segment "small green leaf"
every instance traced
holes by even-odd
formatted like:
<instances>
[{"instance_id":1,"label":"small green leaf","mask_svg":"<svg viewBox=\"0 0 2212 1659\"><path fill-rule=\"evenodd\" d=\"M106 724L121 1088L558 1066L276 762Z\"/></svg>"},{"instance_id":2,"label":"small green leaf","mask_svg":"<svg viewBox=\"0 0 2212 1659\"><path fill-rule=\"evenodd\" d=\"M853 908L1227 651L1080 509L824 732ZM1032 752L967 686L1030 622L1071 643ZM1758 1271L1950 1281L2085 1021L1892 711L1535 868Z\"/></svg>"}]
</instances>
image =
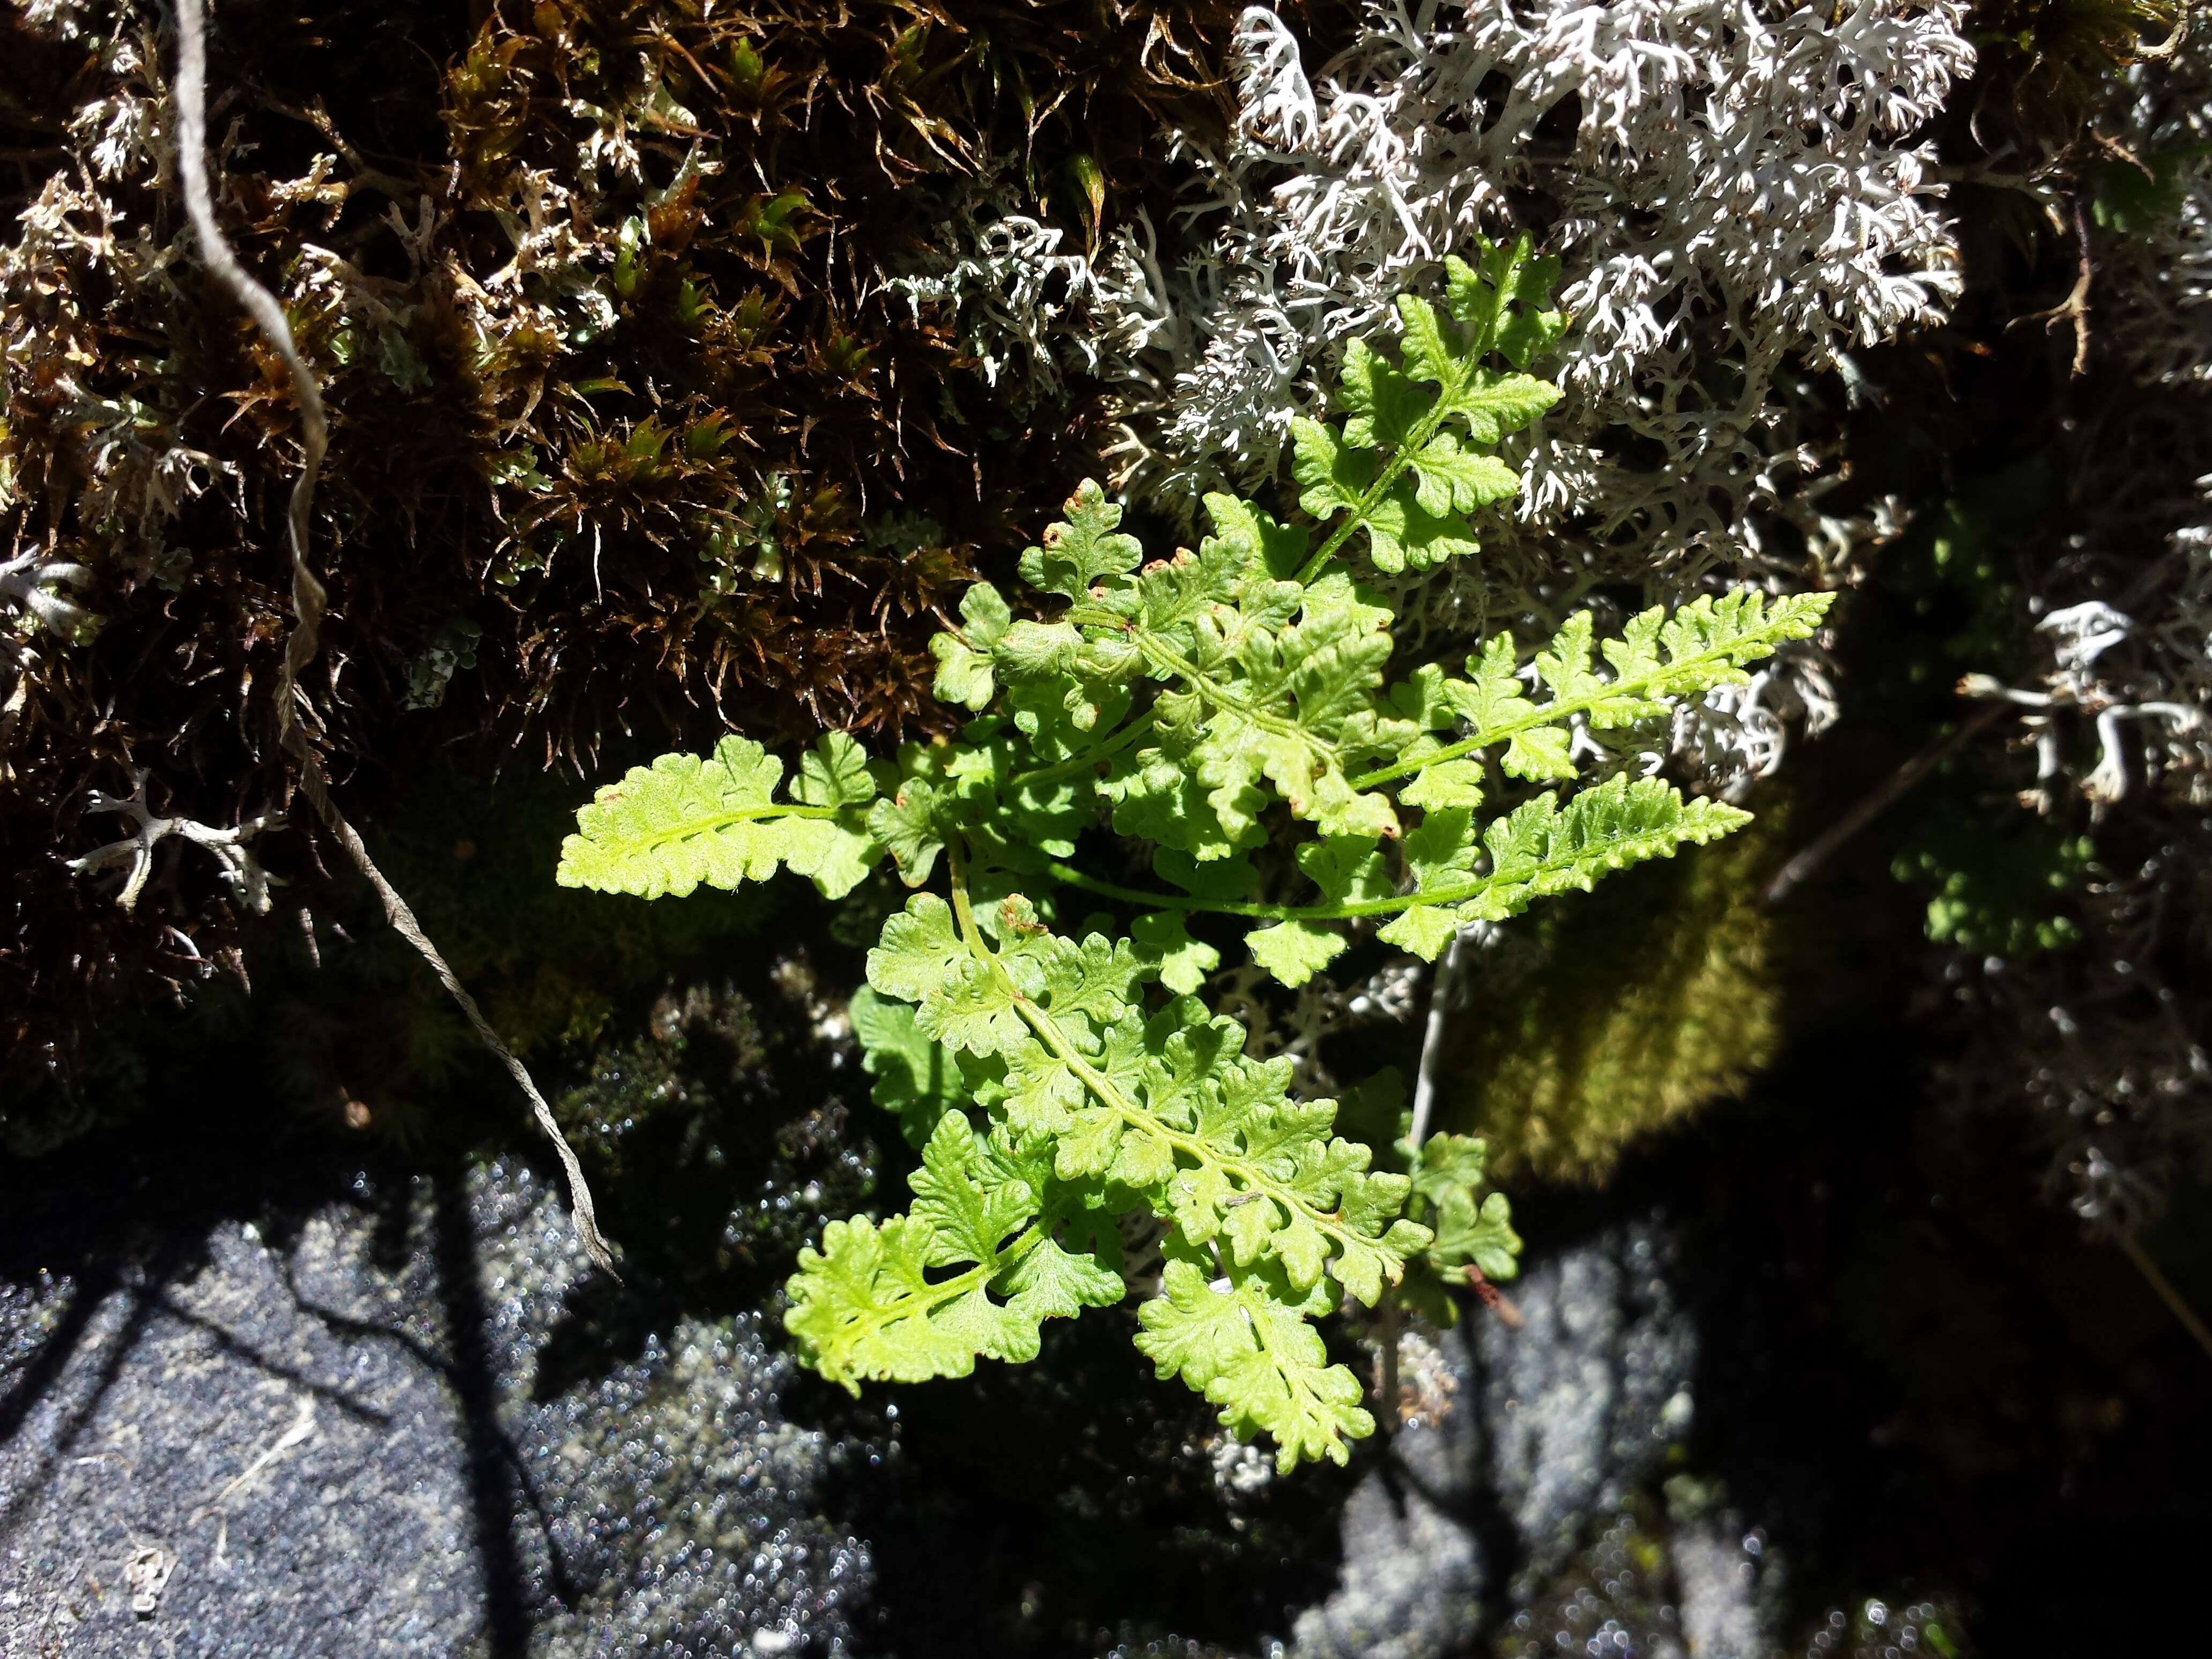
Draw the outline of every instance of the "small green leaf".
<instances>
[{"instance_id":1,"label":"small green leaf","mask_svg":"<svg viewBox=\"0 0 2212 1659\"><path fill-rule=\"evenodd\" d=\"M942 1115L963 1104L972 1093L956 1054L918 1030L915 1008L904 1002L885 999L864 984L848 1003L848 1019L862 1052L862 1066L876 1079L871 1094L876 1104L897 1115L905 1137L915 1146L925 1145Z\"/></svg>"},{"instance_id":2,"label":"small green leaf","mask_svg":"<svg viewBox=\"0 0 2212 1659\"><path fill-rule=\"evenodd\" d=\"M1028 1030L1018 1012L1013 988L983 962L969 958L952 963L945 977L928 988L921 999L917 1025L926 1035L951 1048L981 1055L1014 1055L1029 1044ZM875 973L872 951L870 974Z\"/></svg>"},{"instance_id":3,"label":"small green leaf","mask_svg":"<svg viewBox=\"0 0 2212 1659\"><path fill-rule=\"evenodd\" d=\"M1163 985L1181 995L1197 992L1221 960L1219 951L1189 934L1183 914L1171 911L1138 915L1131 923L1131 934L1140 957L1153 965Z\"/></svg>"},{"instance_id":4,"label":"small green leaf","mask_svg":"<svg viewBox=\"0 0 2212 1659\"><path fill-rule=\"evenodd\" d=\"M927 782L911 779L902 783L892 797L878 799L870 809L867 821L870 833L890 854L906 885L917 886L927 880L945 843L938 824L938 791Z\"/></svg>"},{"instance_id":5,"label":"small green leaf","mask_svg":"<svg viewBox=\"0 0 2212 1659\"><path fill-rule=\"evenodd\" d=\"M920 893L910 898L903 911L886 920L879 945L869 951L866 961L867 981L879 994L908 1003L921 1004L930 993L944 985L957 968L971 961L949 903L933 893Z\"/></svg>"},{"instance_id":6,"label":"small green leaf","mask_svg":"<svg viewBox=\"0 0 2212 1659\"><path fill-rule=\"evenodd\" d=\"M1478 758L1462 757L1431 766L1416 774L1413 779L1400 793L1401 803L1426 809L1479 807L1485 798L1483 766Z\"/></svg>"},{"instance_id":7,"label":"small green leaf","mask_svg":"<svg viewBox=\"0 0 2212 1659\"><path fill-rule=\"evenodd\" d=\"M1325 523L1340 511L1357 508L1366 489L1376 480L1376 461L1372 454L1346 447L1328 427L1308 417L1296 416L1291 422L1294 477L1301 487L1300 507Z\"/></svg>"},{"instance_id":8,"label":"small green leaf","mask_svg":"<svg viewBox=\"0 0 2212 1659\"><path fill-rule=\"evenodd\" d=\"M1420 479L1415 500L1424 512L1439 518L1455 512L1463 514L1514 495L1520 486L1519 474L1496 456L1462 447L1457 436L1448 430L1437 433L1413 460Z\"/></svg>"},{"instance_id":9,"label":"small green leaf","mask_svg":"<svg viewBox=\"0 0 2212 1659\"><path fill-rule=\"evenodd\" d=\"M1453 910L1437 906L1419 905L1406 909L1377 931L1377 938L1425 960L1433 962L1453 939L1464 919Z\"/></svg>"},{"instance_id":10,"label":"small green leaf","mask_svg":"<svg viewBox=\"0 0 2212 1659\"><path fill-rule=\"evenodd\" d=\"M834 731L822 734L814 750L802 757L796 793L800 801L816 806L862 806L873 800L878 790L864 750L848 733Z\"/></svg>"},{"instance_id":11,"label":"small green leaf","mask_svg":"<svg viewBox=\"0 0 2212 1659\"><path fill-rule=\"evenodd\" d=\"M1305 562L1311 538L1304 527L1281 525L1253 504L1226 494L1212 493L1203 498L1217 538L1238 548L1244 559L1261 569L1273 580L1286 580L1294 576Z\"/></svg>"},{"instance_id":12,"label":"small green leaf","mask_svg":"<svg viewBox=\"0 0 2212 1659\"><path fill-rule=\"evenodd\" d=\"M1454 412L1464 420L1472 441L1485 447L1497 444L1503 435L1527 428L1558 402L1562 393L1555 384L1525 374L1492 374L1486 372L1478 374L1467 391L1454 402Z\"/></svg>"},{"instance_id":13,"label":"small green leaf","mask_svg":"<svg viewBox=\"0 0 2212 1659\"><path fill-rule=\"evenodd\" d=\"M1414 380L1448 385L1457 378L1459 353L1446 337L1446 331L1431 303L1419 296L1408 294L1399 295L1396 303L1403 331L1401 350L1407 376Z\"/></svg>"},{"instance_id":14,"label":"small green leaf","mask_svg":"<svg viewBox=\"0 0 2212 1659\"><path fill-rule=\"evenodd\" d=\"M1011 613L1005 599L989 582L975 582L968 590L961 604L963 627L958 633L940 633L933 638L929 647L939 665L933 689L938 699L980 711L988 705L995 690L991 654L1010 629Z\"/></svg>"},{"instance_id":15,"label":"small green leaf","mask_svg":"<svg viewBox=\"0 0 2212 1659\"><path fill-rule=\"evenodd\" d=\"M1533 781L1571 781L1578 773L1571 754L1572 732L1558 726L1536 726L1512 737L1500 765L1509 775Z\"/></svg>"},{"instance_id":16,"label":"small green leaf","mask_svg":"<svg viewBox=\"0 0 2212 1659\"><path fill-rule=\"evenodd\" d=\"M922 1167L915 1172L909 1182L916 1200L912 1214L930 1227L941 1250L947 1249L958 1259L973 1262L991 1261L1003 1245L1038 1212L1038 1197L1027 1185L983 1157L978 1136L963 1115L950 1113L940 1120L923 1151Z\"/></svg>"},{"instance_id":17,"label":"small green leaf","mask_svg":"<svg viewBox=\"0 0 2212 1659\"><path fill-rule=\"evenodd\" d=\"M1480 547L1466 520L1456 513L1433 514L1422 504L1416 477L1401 476L1370 510L1364 522L1370 538L1370 556L1377 569L1391 574L1410 568L1425 570L1451 558L1475 556Z\"/></svg>"},{"instance_id":18,"label":"small green leaf","mask_svg":"<svg viewBox=\"0 0 2212 1659\"><path fill-rule=\"evenodd\" d=\"M1338 904L1369 901L1388 897L1393 890L1387 863L1371 837L1334 836L1301 845L1295 854L1299 867L1321 890L1328 902Z\"/></svg>"},{"instance_id":19,"label":"small green leaf","mask_svg":"<svg viewBox=\"0 0 2212 1659\"><path fill-rule=\"evenodd\" d=\"M1355 337L1347 349L1338 396L1339 405L1349 414L1342 432L1343 443L1361 450L1400 445L1433 403L1435 394L1426 392Z\"/></svg>"},{"instance_id":20,"label":"small green leaf","mask_svg":"<svg viewBox=\"0 0 2212 1659\"><path fill-rule=\"evenodd\" d=\"M1517 1272L1522 1241L1511 1226L1510 1201L1502 1194L1492 1193L1477 1204L1471 1191L1447 1193L1437 1206L1435 1225L1437 1239L1430 1252L1431 1262L1443 1271L1472 1263L1492 1280L1510 1279Z\"/></svg>"},{"instance_id":21,"label":"small green leaf","mask_svg":"<svg viewBox=\"0 0 2212 1659\"><path fill-rule=\"evenodd\" d=\"M791 1303L784 1320L805 1362L855 1394L861 1380L911 1381L969 1375L979 1357L1019 1362L1036 1357L1042 1319L1121 1299L1121 1279L1096 1255L1086 1261L1053 1242L1054 1224L1067 1214L1066 1199L1039 1191L1048 1176L1016 1155L1000 1135L979 1136L959 1114L949 1114L938 1123L925 1148L923 1166L910 1181L916 1200L911 1213L876 1224L864 1218L829 1223L820 1250L803 1249L787 1289Z\"/></svg>"},{"instance_id":22,"label":"small green leaf","mask_svg":"<svg viewBox=\"0 0 2212 1659\"><path fill-rule=\"evenodd\" d=\"M1278 1468L1286 1473L1302 1460L1348 1462L1348 1441L1373 1433L1374 1418L1359 1405L1363 1388L1346 1367L1328 1364L1325 1346L1302 1310L1273 1297L1256 1279L1247 1278L1227 1291L1216 1289L1187 1261L1167 1263L1162 1296L1139 1310L1143 1332L1135 1341L1164 1377L1178 1375L1221 1409L1221 1422L1243 1439L1264 1431L1276 1441Z\"/></svg>"},{"instance_id":23,"label":"small green leaf","mask_svg":"<svg viewBox=\"0 0 2212 1659\"><path fill-rule=\"evenodd\" d=\"M991 659L972 649L954 634L941 633L931 638L930 649L939 665L933 684L933 694L939 701L962 705L977 712L987 707L996 691Z\"/></svg>"},{"instance_id":24,"label":"small green leaf","mask_svg":"<svg viewBox=\"0 0 2212 1659\"><path fill-rule=\"evenodd\" d=\"M1346 948L1347 940L1334 927L1293 919L1247 933L1245 941L1255 963L1285 986L1294 988L1305 983Z\"/></svg>"},{"instance_id":25,"label":"small green leaf","mask_svg":"<svg viewBox=\"0 0 2212 1659\"><path fill-rule=\"evenodd\" d=\"M1048 1234L1042 1236L1035 1248L1003 1276L1002 1288L1011 1294L1011 1305L1027 1320L1073 1316L1085 1308L1111 1307L1126 1299L1128 1289L1109 1249L1119 1243L1118 1235L1109 1226L1094 1231L1098 1247L1088 1252L1068 1251Z\"/></svg>"},{"instance_id":26,"label":"small green leaf","mask_svg":"<svg viewBox=\"0 0 2212 1659\"><path fill-rule=\"evenodd\" d=\"M1085 479L1063 507L1067 520L1049 525L1040 544L1026 550L1020 561L1020 574L1031 586L1072 599L1083 598L1094 584L1128 577L1143 560L1142 546L1133 537L1115 532L1121 518L1121 508L1107 503L1098 483Z\"/></svg>"}]
</instances>

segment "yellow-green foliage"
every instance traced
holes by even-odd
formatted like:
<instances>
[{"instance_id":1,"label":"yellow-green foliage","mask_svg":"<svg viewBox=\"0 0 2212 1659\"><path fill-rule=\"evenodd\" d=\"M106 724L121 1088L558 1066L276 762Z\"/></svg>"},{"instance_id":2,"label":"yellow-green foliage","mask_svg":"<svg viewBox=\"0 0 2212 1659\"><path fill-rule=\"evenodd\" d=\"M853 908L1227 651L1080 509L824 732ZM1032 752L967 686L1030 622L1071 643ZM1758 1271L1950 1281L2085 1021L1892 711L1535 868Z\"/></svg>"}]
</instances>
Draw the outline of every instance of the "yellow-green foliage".
<instances>
[{"instance_id":1,"label":"yellow-green foliage","mask_svg":"<svg viewBox=\"0 0 2212 1659\"><path fill-rule=\"evenodd\" d=\"M1272 1435L1280 1469L1325 1456L1341 1464L1376 1422L1312 1322L1349 1299L1370 1306L1408 1276L1509 1275L1519 1247L1503 1195L1486 1194L1482 1144L1445 1133L1398 1143L1410 1171L1376 1167L1377 1147L1337 1134L1337 1102L1294 1096L1292 1060L1247 1055L1247 1029L1198 995L1222 955L1188 920L1238 918L1253 961L1286 988L1301 987L1374 924L1376 941L1433 960L1460 932L1741 828L1747 813L1623 771L1584 785L1574 734L1647 729L1820 624L1831 596L1735 592L1641 613L1601 641L1587 611L1570 617L1524 671L1514 637L1494 635L1455 672L1431 657L1393 683L1395 611L1339 553L1391 573L1478 553L1471 512L1510 496L1518 479L1493 448L1552 404L1558 391L1523 368L1565 326L1547 305L1557 268L1523 238L1446 258L1446 307L1401 295L1398 350L1348 353L1334 425L1308 419L1295 428L1304 524L1224 494L1206 498L1215 534L1152 562L1093 482L1021 556L1019 610L989 583L969 587L957 626L933 642L938 697L975 713L957 742L912 744L873 762L846 735L829 735L780 801L786 767L749 740L634 769L584 808L562 854L562 882L641 896L750 885L787 868L838 897L889 860L916 894L884 921L854 1021L879 1088L923 1152L907 1214L832 1221L799 1259L785 1321L804 1362L842 1385L969 1375L980 1359L1035 1359L1044 1322L1122 1301L1121 1220L1135 1211L1159 1227L1162 1291L1139 1309L1139 1351L1207 1398L1237 1436ZM1104 827L1153 848L1154 887L1123 886L1071 863ZM1079 939L1054 929L1060 888L1133 909L1126 936L1109 915ZM1274 842L1319 895L1276 891L1248 854Z\"/></svg>"},{"instance_id":2,"label":"yellow-green foliage","mask_svg":"<svg viewBox=\"0 0 2212 1659\"><path fill-rule=\"evenodd\" d=\"M1489 1143L1492 1176L1594 1184L1605 1181L1632 1143L1737 1090L1772 1057L1778 1042L1783 987L1771 969L1775 926L1760 894L1769 864L1789 842L1771 808L1747 831L1691 858L1647 865L1607 883L1577 905L1541 912L1530 938L1478 957L1439 1102L1443 1126L1480 1133Z\"/></svg>"}]
</instances>

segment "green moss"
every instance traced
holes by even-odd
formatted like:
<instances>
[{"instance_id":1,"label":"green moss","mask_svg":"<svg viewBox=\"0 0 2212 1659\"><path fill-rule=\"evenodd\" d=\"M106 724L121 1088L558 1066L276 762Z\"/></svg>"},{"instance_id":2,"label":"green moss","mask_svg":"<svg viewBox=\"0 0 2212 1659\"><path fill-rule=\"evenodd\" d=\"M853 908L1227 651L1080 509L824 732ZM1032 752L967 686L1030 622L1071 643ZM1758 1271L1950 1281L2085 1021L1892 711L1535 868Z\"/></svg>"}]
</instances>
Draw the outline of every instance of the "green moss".
<instances>
[{"instance_id":1,"label":"green moss","mask_svg":"<svg viewBox=\"0 0 2212 1659\"><path fill-rule=\"evenodd\" d=\"M1776 965L1777 931L1761 895L1765 878L1788 848L1786 810L1766 807L1749 830L1686 858L1648 866L1612 878L1571 904L1557 907L1494 952L1477 956L1447 1065L1439 1126L1480 1134L1490 1143L1492 1180L1602 1183L1629 1146L1740 1088L1777 1050L1786 988Z\"/></svg>"},{"instance_id":2,"label":"green moss","mask_svg":"<svg viewBox=\"0 0 2212 1659\"><path fill-rule=\"evenodd\" d=\"M359 823L383 819L424 761L489 738L595 775L636 741L664 747L733 727L763 735L943 727L926 645L946 596L1097 465L1097 387L1013 418L947 318L908 305L884 281L930 245L929 189L1024 166L1009 204L1095 237L1157 186L1160 131L1218 128L1209 67L1237 13L1209 0L1133 15L1084 0L975 15L791 0L741 9L689 0L337 0L313 14L241 0L214 17L210 77L225 93L216 197L227 235L283 301L332 420L312 538L331 599L321 658L300 684L343 806ZM13 226L0 273L0 541L87 567L97 636L40 639L9 684L0 779L0 1092L89 1063L87 1019L171 986L198 994L209 963L251 933L212 860L171 842L133 913L68 861L113 836L87 792L126 794L143 769L155 811L221 827L270 814L255 854L313 906L340 857L296 798L270 700L290 620L282 514L299 459L298 424L283 368L200 265L157 146L106 135L167 131L167 11L149 0L96 0L65 30L0 15L0 210ZM551 967L512 976L494 1018L532 1042L587 1034L595 1017ZM115 118L70 124L100 99Z\"/></svg>"},{"instance_id":3,"label":"green moss","mask_svg":"<svg viewBox=\"0 0 2212 1659\"><path fill-rule=\"evenodd\" d=\"M1990 823L1976 823L1970 811L1929 817L1921 833L1893 861L1893 873L1899 881L1933 890L1925 915L1929 939L1980 955L2018 960L2072 945L2080 939L2079 928L2063 909L2068 894L2078 890L2093 869L2094 843L2087 836L2069 836L2048 821L2014 811Z\"/></svg>"}]
</instances>

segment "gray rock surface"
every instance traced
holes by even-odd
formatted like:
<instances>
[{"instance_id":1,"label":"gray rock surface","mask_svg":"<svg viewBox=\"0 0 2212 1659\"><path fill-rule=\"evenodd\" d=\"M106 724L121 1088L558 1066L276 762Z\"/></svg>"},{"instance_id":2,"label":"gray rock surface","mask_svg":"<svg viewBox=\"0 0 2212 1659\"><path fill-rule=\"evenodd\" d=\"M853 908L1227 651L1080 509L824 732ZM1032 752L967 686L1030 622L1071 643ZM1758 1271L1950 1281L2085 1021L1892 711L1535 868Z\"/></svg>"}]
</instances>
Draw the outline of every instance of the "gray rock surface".
<instances>
[{"instance_id":1,"label":"gray rock surface","mask_svg":"<svg viewBox=\"0 0 2212 1659\"><path fill-rule=\"evenodd\" d=\"M242 1656L841 1652L870 1570L865 1550L818 1517L814 1493L828 1460L822 1437L783 1421L777 1405L788 1370L748 1324L678 1324L629 1363L545 1401L535 1399L538 1362L580 1280L580 1261L559 1206L529 1170L494 1166L410 1194L403 1241L379 1240L374 1215L343 1205L319 1212L277 1249L236 1223L216 1227L185 1267L136 1267L110 1284L44 1279L0 1294L0 1659L59 1655Z\"/></svg>"},{"instance_id":2,"label":"gray rock surface","mask_svg":"<svg viewBox=\"0 0 2212 1659\"><path fill-rule=\"evenodd\" d=\"M1547 1255L1532 1251L1510 1292L1527 1322L1517 1331L1489 1316L1431 1338L1411 1334L1401 1343L1402 1387L1412 1413L1395 1437L1392 1458L1363 1480L1344 1511L1344 1569L1338 1589L1296 1623L1297 1659L1429 1659L1462 1649L1480 1630L1486 1598L1525 1601L1583 1544L1595 1519L1611 1511L1657 1470L1669 1444L1689 1428L1695 1332L1670 1283L1671 1252L1663 1224L1651 1219L1609 1228L1588 1242ZM1515 1584L1495 1583L1501 1543L1523 1564Z\"/></svg>"},{"instance_id":3,"label":"gray rock surface","mask_svg":"<svg viewBox=\"0 0 2212 1659\"><path fill-rule=\"evenodd\" d=\"M867 1547L822 1513L824 1475L847 1450L785 1419L779 1402L793 1377L753 1320L674 1322L618 1364L598 1358L564 1379L580 1320L623 1299L586 1275L560 1206L530 1170L498 1165L416 1185L395 1205L331 1205L278 1239L233 1222L106 1282L43 1279L0 1291L0 1656L528 1656L841 1654L851 1645L874 1571ZM1407 1420L1343 1509L1340 1582L1295 1620L1297 1659L1429 1659L1467 1648L1492 1620L1590 1565L1577 1555L1689 1428L1693 1333L1674 1291L1666 1229L1645 1220L1531 1259L1511 1291L1527 1322L1516 1331L1486 1316L1448 1333L1408 1332L1401 1352ZM1763 1642L1729 1521L1684 1516L1674 1531L1688 1650L1751 1656ZM1601 1632L1629 1624L1583 1609Z\"/></svg>"},{"instance_id":4,"label":"gray rock surface","mask_svg":"<svg viewBox=\"0 0 2212 1659\"><path fill-rule=\"evenodd\" d=\"M1701 1517L1676 1525L1668 1540L1678 1588L1681 1627L1691 1653L1699 1659L1764 1659L1773 1644L1759 1601L1757 1562L1747 1555L1738 1530L1713 1517Z\"/></svg>"},{"instance_id":5,"label":"gray rock surface","mask_svg":"<svg viewBox=\"0 0 2212 1659\"><path fill-rule=\"evenodd\" d=\"M1665 1224L1654 1218L1609 1228L1585 1243L1533 1260L1510 1289L1527 1325L1517 1332L1488 1317L1477 1323L1481 1432L1488 1446L1489 1486L1511 1517L1526 1563L1517 1592L1524 1595L1582 1544L1593 1518L1609 1513L1658 1468L1670 1443L1684 1438L1692 1424L1696 1330L1676 1291L1674 1251Z\"/></svg>"}]
</instances>

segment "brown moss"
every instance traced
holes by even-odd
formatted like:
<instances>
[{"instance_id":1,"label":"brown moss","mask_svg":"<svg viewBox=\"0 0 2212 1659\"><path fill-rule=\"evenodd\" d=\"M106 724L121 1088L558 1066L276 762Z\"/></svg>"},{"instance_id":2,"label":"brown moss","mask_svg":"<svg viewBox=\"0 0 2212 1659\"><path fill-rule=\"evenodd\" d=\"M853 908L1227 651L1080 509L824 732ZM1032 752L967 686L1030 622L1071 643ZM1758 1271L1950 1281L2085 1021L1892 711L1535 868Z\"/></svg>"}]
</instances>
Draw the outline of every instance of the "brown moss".
<instances>
[{"instance_id":1,"label":"brown moss","mask_svg":"<svg viewBox=\"0 0 2212 1659\"><path fill-rule=\"evenodd\" d=\"M285 300L333 418L314 549L331 589L324 653L302 688L343 799L362 818L427 755L488 744L587 772L732 726L776 738L826 724L894 736L939 724L925 644L950 592L1021 542L1096 458L1087 402L1010 413L951 331L883 286L933 235L925 185L1013 159L1033 209L1093 236L1148 194L1165 124L1218 129L1223 106L1208 67L1235 20L1225 4L1130 9L1103 0L940 9L927 4L707 6L694 0L500 0L467 13L422 0L298 9L230 0L215 20L218 212L241 254ZM0 765L0 1048L49 1064L95 1006L198 978L231 943L230 895L210 860L171 841L134 915L67 863L114 832L86 811L89 790L125 793L142 768L157 809L219 825L287 809L292 786L268 699L289 615L280 521L299 450L282 369L198 269L170 187L165 10L138 0L105 0L75 35L0 21L0 195L18 228L0 270L0 328L7 344L0 538L88 566L98 637L70 643L26 629L27 666L0 672L10 717ZM320 877L312 831L280 823L255 848L302 896Z\"/></svg>"}]
</instances>

